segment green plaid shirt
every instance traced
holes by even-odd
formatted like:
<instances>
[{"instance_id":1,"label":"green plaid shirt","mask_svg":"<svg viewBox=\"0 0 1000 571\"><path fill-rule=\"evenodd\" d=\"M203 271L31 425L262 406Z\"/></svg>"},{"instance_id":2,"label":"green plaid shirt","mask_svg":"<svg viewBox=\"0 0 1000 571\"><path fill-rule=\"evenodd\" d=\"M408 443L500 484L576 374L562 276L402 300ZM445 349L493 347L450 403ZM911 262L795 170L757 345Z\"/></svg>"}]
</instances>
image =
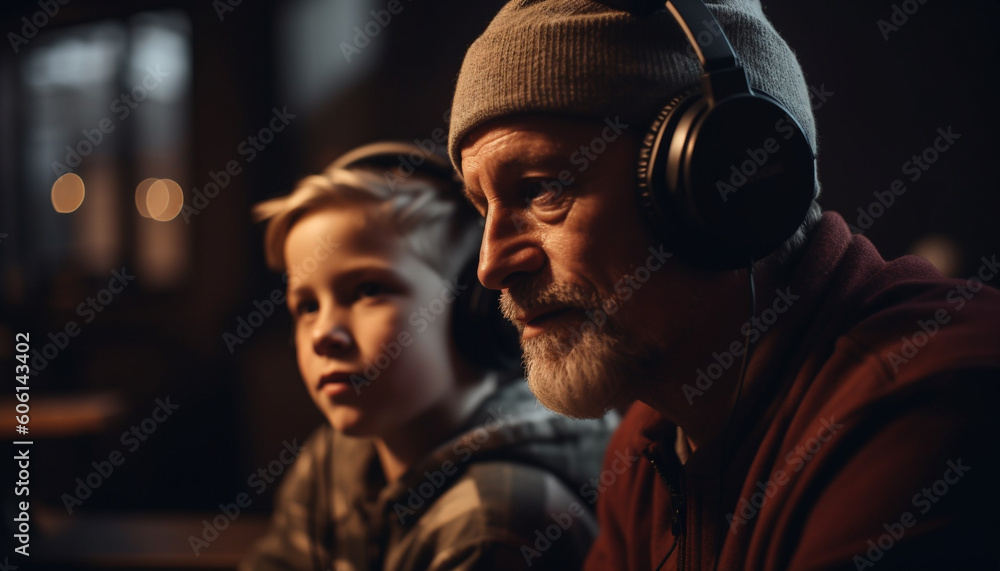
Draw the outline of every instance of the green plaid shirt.
<instances>
[{"instance_id":1,"label":"green plaid shirt","mask_svg":"<svg viewBox=\"0 0 1000 571\"><path fill-rule=\"evenodd\" d=\"M316 431L282 483L270 530L246 557L240 571L295 570L562 570L579 568L597 531L591 495L581 494L600 473L603 452L618 419L616 415L593 421L567 419L539 406L522 380L504 385L483 405L454 439L443 444L395 482L386 483L371 440L346 437L326 425Z\"/></svg>"}]
</instances>

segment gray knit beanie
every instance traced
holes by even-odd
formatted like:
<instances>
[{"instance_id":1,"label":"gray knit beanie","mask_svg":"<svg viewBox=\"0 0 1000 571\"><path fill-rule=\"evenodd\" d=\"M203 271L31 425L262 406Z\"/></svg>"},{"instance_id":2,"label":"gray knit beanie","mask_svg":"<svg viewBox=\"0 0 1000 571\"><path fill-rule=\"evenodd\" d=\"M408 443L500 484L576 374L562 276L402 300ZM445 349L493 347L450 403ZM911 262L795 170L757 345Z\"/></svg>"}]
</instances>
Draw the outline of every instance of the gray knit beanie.
<instances>
[{"instance_id":1,"label":"gray knit beanie","mask_svg":"<svg viewBox=\"0 0 1000 571\"><path fill-rule=\"evenodd\" d=\"M451 113L448 153L461 173L460 145L463 139L473 128L498 117L531 112L548 112L598 119L620 117L623 122L645 128L675 93L697 84L702 69L680 27L665 8L641 17L592 0L512 0L500 10L482 35L468 49L458 77ZM763 14L759 0L725 0L706 3L724 30L748 74L752 87L771 95L784 105L800 123L815 152L816 146L815 123L803 74L794 54Z\"/></svg>"}]
</instances>

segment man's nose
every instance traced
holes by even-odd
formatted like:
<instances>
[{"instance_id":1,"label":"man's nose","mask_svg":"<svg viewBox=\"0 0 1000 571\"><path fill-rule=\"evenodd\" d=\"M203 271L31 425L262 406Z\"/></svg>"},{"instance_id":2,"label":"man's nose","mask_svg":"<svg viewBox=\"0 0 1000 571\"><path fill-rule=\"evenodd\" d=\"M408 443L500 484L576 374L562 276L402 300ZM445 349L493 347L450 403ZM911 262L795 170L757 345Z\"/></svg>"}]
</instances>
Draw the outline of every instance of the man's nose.
<instances>
[{"instance_id":1,"label":"man's nose","mask_svg":"<svg viewBox=\"0 0 1000 571\"><path fill-rule=\"evenodd\" d=\"M499 290L510 287L521 279L540 270L545 265L545 253L535 231L534 224L517 211L500 208L491 208L487 214L481 247L478 274L480 280L487 288Z\"/></svg>"}]
</instances>

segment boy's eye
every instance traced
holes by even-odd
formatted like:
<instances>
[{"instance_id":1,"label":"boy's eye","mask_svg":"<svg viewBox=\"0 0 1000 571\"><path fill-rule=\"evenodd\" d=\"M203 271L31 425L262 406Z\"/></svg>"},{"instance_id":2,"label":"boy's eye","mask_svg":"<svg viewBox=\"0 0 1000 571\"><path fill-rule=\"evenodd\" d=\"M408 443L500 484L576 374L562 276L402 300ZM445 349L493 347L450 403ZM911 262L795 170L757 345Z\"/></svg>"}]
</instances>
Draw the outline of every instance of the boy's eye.
<instances>
[{"instance_id":1,"label":"boy's eye","mask_svg":"<svg viewBox=\"0 0 1000 571\"><path fill-rule=\"evenodd\" d=\"M318 310L318 303L314 300L301 300L296 303L294 307L294 315L298 316Z\"/></svg>"},{"instance_id":2,"label":"boy's eye","mask_svg":"<svg viewBox=\"0 0 1000 571\"><path fill-rule=\"evenodd\" d=\"M364 282L358 286L357 293L357 298L376 297L386 294L388 290L383 284L376 282Z\"/></svg>"}]
</instances>

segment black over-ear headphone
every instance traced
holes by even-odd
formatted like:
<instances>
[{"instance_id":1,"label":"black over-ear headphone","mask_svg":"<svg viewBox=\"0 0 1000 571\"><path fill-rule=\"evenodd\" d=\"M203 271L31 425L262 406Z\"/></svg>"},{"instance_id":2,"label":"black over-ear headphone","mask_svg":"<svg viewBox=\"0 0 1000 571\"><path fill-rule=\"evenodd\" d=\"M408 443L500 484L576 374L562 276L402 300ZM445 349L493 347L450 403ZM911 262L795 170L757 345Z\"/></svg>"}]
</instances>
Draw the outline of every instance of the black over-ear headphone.
<instances>
[{"instance_id":1,"label":"black over-ear headphone","mask_svg":"<svg viewBox=\"0 0 1000 571\"><path fill-rule=\"evenodd\" d=\"M457 284L466 288L460 292L452 310L452 332L459 351L468 362L484 370L519 371L521 358L518 332L502 315L499 309L499 292L483 287L477 276L478 248L463 263L457 279ZM461 182L448 159L434 152L428 152L411 143L388 141L367 144L346 153L331 164L330 168L351 168L368 167L378 169L404 167L432 178L455 194L456 203L462 208L469 208L470 217L480 218L463 195Z\"/></svg>"},{"instance_id":2,"label":"black over-ear headphone","mask_svg":"<svg viewBox=\"0 0 1000 571\"><path fill-rule=\"evenodd\" d=\"M772 252L794 234L804 220L811 202L818 194L813 150L799 123L783 105L770 96L752 89L746 73L715 17L701 0L668 0L666 6L684 32L704 68L700 86L676 95L658 114L641 144L638 169L638 187L643 207L654 219L653 225L666 245L691 265L712 270L740 269Z\"/></svg>"}]
</instances>

